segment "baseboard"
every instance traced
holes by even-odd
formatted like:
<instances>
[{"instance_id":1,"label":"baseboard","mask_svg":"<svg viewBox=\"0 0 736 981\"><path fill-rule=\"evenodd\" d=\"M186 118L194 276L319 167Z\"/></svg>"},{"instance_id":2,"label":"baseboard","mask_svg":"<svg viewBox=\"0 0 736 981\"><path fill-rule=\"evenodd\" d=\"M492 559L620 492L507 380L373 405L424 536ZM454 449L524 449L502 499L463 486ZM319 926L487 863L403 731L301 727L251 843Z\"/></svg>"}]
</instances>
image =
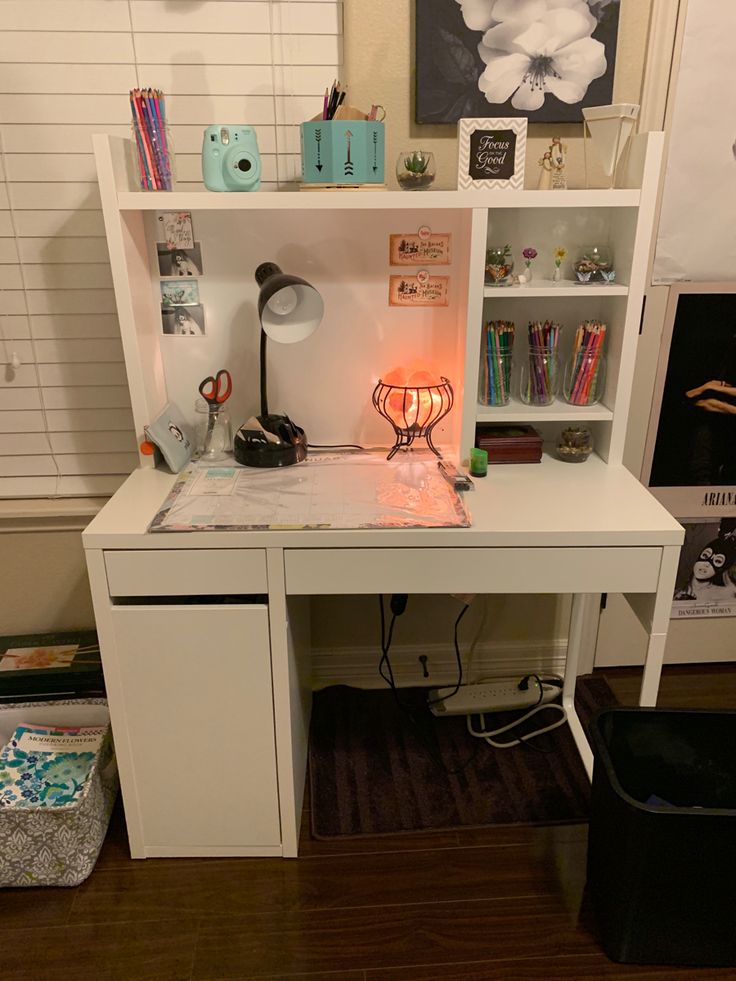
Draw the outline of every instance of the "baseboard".
<instances>
[{"instance_id":1,"label":"baseboard","mask_svg":"<svg viewBox=\"0 0 736 981\"><path fill-rule=\"evenodd\" d=\"M463 668L466 681L521 675L533 672L563 675L567 644L565 638L542 643L513 642L477 644L471 656L463 653ZM337 648L316 648L312 650L311 682L315 689L341 684L364 688L377 688L385 685L378 672L380 650L374 646L353 646ZM457 674L456 658L452 647L446 643L401 645L391 651L391 662L396 683L401 686L454 684ZM428 678L424 677L419 657L423 655L427 657Z\"/></svg>"}]
</instances>

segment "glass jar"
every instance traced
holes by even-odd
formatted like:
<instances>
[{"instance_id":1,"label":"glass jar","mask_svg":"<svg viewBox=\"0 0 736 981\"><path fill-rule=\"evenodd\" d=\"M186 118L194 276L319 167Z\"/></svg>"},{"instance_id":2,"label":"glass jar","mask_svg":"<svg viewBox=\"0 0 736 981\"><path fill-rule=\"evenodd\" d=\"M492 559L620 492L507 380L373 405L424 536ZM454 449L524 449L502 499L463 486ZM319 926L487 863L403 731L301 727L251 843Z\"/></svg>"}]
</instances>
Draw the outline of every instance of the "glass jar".
<instances>
[{"instance_id":1,"label":"glass jar","mask_svg":"<svg viewBox=\"0 0 736 981\"><path fill-rule=\"evenodd\" d=\"M615 276L612 251L609 246L594 245L583 248L574 262L573 267L577 281L585 284L602 283L613 283Z\"/></svg>"},{"instance_id":2,"label":"glass jar","mask_svg":"<svg viewBox=\"0 0 736 981\"><path fill-rule=\"evenodd\" d=\"M509 246L505 245L504 247L489 247L486 252L485 281L486 285L495 286L502 286L511 285L513 278L514 261Z\"/></svg>"},{"instance_id":3,"label":"glass jar","mask_svg":"<svg viewBox=\"0 0 736 981\"><path fill-rule=\"evenodd\" d=\"M520 379L520 399L524 404L539 406L549 405L554 402L559 390L559 360L556 352L544 347L529 346L527 358L521 362Z\"/></svg>"},{"instance_id":4,"label":"glass jar","mask_svg":"<svg viewBox=\"0 0 736 981\"><path fill-rule=\"evenodd\" d=\"M563 383L563 392L565 400L571 405L588 406L596 404L600 401L604 393L606 370L606 361L604 355L599 351L587 352L583 349L574 354L567 363Z\"/></svg>"},{"instance_id":5,"label":"glass jar","mask_svg":"<svg viewBox=\"0 0 736 981\"><path fill-rule=\"evenodd\" d=\"M203 462L212 463L220 461L226 458L228 452L232 450L231 423L227 403L223 403L215 408L211 408L205 400L200 398L195 401L197 454Z\"/></svg>"},{"instance_id":6,"label":"glass jar","mask_svg":"<svg viewBox=\"0 0 736 981\"><path fill-rule=\"evenodd\" d=\"M131 124L131 143L134 169L139 186L143 190L173 190L175 179L175 157L170 128L167 123L160 129L146 127L143 131L135 119Z\"/></svg>"},{"instance_id":7,"label":"glass jar","mask_svg":"<svg viewBox=\"0 0 736 981\"><path fill-rule=\"evenodd\" d=\"M434 181L436 172L434 155L431 151L417 150L408 150L399 154L396 166L396 174L399 185L402 190L414 191L428 189Z\"/></svg>"},{"instance_id":8,"label":"glass jar","mask_svg":"<svg viewBox=\"0 0 736 981\"><path fill-rule=\"evenodd\" d=\"M488 406L501 406L509 403L511 394L511 383L514 330L514 325L506 322L491 322L485 326L482 335L482 341L478 399L480 404Z\"/></svg>"},{"instance_id":9,"label":"glass jar","mask_svg":"<svg viewBox=\"0 0 736 981\"><path fill-rule=\"evenodd\" d=\"M586 461L593 451L593 439L590 430L585 427L571 426L562 431L557 443L557 456L565 462L577 463Z\"/></svg>"}]
</instances>

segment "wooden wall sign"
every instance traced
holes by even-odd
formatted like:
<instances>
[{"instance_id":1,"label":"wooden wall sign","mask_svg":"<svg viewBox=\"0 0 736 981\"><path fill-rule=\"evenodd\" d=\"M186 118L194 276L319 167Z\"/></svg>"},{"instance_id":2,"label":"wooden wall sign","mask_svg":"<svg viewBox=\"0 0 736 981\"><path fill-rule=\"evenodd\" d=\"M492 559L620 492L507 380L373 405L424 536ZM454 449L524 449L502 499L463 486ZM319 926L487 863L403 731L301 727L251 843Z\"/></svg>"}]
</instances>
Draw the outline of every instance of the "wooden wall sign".
<instances>
[{"instance_id":1,"label":"wooden wall sign","mask_svg":"<svg viewBox=\"0 0 736 981\"><path fill-rule=\"evenodd\" d=\"M523 188L527 120L523 118L488 119L484 118L464 118L459 121L458 135L459 144L458 188L462 190L471 189L508 189L519 190Z\"/></svg>"},{"instance_id":2,"label":"wooden wall sign","mask_svg":"<svg viewBox=\"0 0 736 981\"><path fill-rule=\"evenodd\" d=\"M447 306L449 302L448 294L449 288L449 276L434 276L421 271L416 275L400 276L389 276L389 305L408 307Z\"/></svg>"},{"instance_id":3,"label":"wooden wall sign","mask_svg":"<svg viewBox=\"0 0 736 981\"><path fill-rule=\"evenodd\" d=\"M389 265L399 266L404 265L443 265L451 263L451 233L430 233L428 237L420 234L390 234Z\"/></svg>"}]
</instances>

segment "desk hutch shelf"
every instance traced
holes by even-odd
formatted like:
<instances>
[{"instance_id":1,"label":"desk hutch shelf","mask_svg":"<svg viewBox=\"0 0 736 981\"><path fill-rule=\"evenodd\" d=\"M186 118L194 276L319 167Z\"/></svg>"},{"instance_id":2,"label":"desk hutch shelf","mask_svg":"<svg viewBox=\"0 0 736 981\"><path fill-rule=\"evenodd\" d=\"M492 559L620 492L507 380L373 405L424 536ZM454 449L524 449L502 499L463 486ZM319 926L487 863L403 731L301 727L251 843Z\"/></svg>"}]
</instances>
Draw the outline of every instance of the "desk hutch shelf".
<instances>
[{"instance_id":1,"label":"desk hutch shelf","mask_svg":"<svg viewBox=\"0 0 736 981\"><path fill-rule=\"evenodd\" d=\"M552 191L386 191L222 193L137 191L130 142L97 135L94 146L136 435L172 400L192 422L198 382L225 366L235 379L230 413L238 426L258 408L257 263L269 259L312 283L325 298L325 317L319 330L303 344L269 347L269 399L273 410L287 409L316 443L387 444L390 433L371 405L371 392L381 374L416 355L452 380L456 405L434 437L444 451L464 460L473 444L476 422L532 423L550 441L566 423L585 422L594 432L597 456L574 468L546 454L541 465L495 467L471 497L471 528L146 533L174 480L147 458L85 531L84 537L133 856L297 855L311 701L309 603L310 596L379 593L573 593L564 696L571 730L588 771L593 761L572 702L578 665L592 666L600 592L623 592L649 634L641 704L655 702L682 529L621 465L662 151L662 133L650 133L634 139L624 189ZM528 320L554 319L564 324L568 346L580 320L599 319L608 325L606 388L600 404L486 407L478 404L481 333L489 319L514 320L521 336ZM204 266L198 286L207 324L204 337L169 337L162 332L157 213L191 210ZM451 278L447 307L407 309L388 306L389 248L390 233L413 233L424 225L452 236L451 264L434 270ZM490 289L483 285L486 247L509 242L520 267L522 248L536 247L535 278L529 286ZM576 284L570 263L578 247L605 243L613 248L618 282L602 288ZM221 815L219 784L210 784L210 733L241 768L239 791ZM553 248L561 244L569 251L561 285L551 282ZM160 736L173 761L155 767L150 747ZM197 792L191 795L176 760L197 777Z\"/></svg>"}]
</instances>

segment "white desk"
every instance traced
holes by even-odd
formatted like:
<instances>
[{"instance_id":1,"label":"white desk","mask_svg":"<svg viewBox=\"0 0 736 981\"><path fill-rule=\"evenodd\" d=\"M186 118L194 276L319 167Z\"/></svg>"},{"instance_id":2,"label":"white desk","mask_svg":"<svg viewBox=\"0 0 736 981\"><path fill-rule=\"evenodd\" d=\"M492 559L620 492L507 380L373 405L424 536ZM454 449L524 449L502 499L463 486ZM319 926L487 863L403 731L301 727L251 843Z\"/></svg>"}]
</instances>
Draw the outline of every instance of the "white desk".
<instances>
[{"instance_id":1,"label":"white desk","mask_svg":"<svg viewBox=\"0 0 736 981\"><path fill-rule=\"evenodd\" d=\"M563 698L573 735L589 773L593 759L572 704L587 602L601 592L623 592L650 635L639 702L655 705L683 529L627 471L594 458L577 467L545 457L541 465L495 467L468 498L474 524L466 529L422 529L145 533L175 478L154 470L137 470L87 528L84 536L133 858L184 855L297 855L311 699L305 679L309 660L308 596L381 593L574 593ZM222 605L213 598L227 595L249 598Z\"/></svg>"}]
</instances>

